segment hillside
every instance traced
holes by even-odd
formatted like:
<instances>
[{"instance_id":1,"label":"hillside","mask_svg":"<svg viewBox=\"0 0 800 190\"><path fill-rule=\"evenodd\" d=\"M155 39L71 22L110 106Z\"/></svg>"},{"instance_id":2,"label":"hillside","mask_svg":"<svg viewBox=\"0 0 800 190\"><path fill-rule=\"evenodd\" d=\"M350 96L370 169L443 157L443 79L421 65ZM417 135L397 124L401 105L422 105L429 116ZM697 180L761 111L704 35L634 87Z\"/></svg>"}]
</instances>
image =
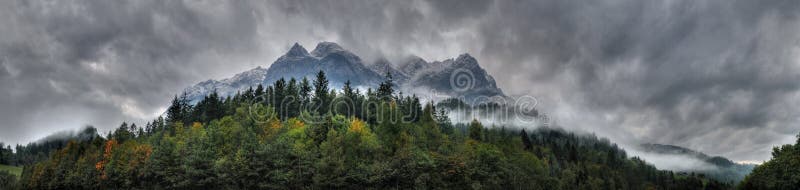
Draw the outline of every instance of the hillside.
<instances>
[{"instance_id":1,"label":"hillside","mask_svg":"<svg viewBox=\"0 0 800 190\"><path fill-rule=\"evenodd\" d=\"M280 99L288 98L306 101L303 94L293 88L266 87L270 92L246 92L224 99L213 93L194 106L185 99L176 99L169 109L166 119L158 118L141 129L124 124L108 136L85 141L71 141L44 161L26 167L19 182L21 189L323 189L408 189L413 188L434 189L441 188L464 189L578 189L590 188L611 189L726 189L731 186L696 175L661 171L637 158L629 158L625 152L609 141L592 136L577 135L557 129L540 129L528 131L502 127L485 128L478 120L467 124L452 124L445 114L440 114L432 103L421 105L418 98L395 95L388 97L377 94L395 94L386 80L377 90L367 94L356 93L346 85L343 92L329 93L324 73L314 80L313 97L321 97L322 104L336 105L338 97L350 95L356 104L343 104L345 108L334 106L331 110L302 108L290 109L293 105L272 104L258 99L262 96ZM367 108L359 112L344 112L340 110Z\"/></svg>"},{"instance_id":2,"label":"hillside","mask_svg":"<svg viewBox=\"0 0 800 190\"><path fill-rule=\"evenodd\" d=\"M673 145L655 144L649 143L640 145L641 150L659 155L678 156L683 156L684 158L696 160L694 163L702 163L709 167L700 167L687 169L677 170L683 172L693 172L705 174L711 178L721 181L736 183L738 183L744 179L746 175L752 171L755 165L749 164L738 164L724 157L718 156L710 156L704 153L678 146Z\"/></svg>"}]
</instances>

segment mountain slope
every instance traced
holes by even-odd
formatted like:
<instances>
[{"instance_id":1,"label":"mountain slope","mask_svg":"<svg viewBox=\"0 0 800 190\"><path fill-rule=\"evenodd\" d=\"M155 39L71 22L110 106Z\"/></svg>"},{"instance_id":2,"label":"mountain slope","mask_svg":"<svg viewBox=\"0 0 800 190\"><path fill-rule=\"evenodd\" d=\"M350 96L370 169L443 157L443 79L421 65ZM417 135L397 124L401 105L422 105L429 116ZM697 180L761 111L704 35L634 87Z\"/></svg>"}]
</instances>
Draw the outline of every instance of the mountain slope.
<instances>
[{"instance_id":1,"label":"mountain slope","mask_svg":"<svg viewBox=\"0 0 800 190\"><path fill-rule=\"evenodd\" d=\"M397 69L387 60L383 58L381 58L371 65L368 66L369 69L375 72L380 74L385 75L388 73L392 75L393 81L394 81L399 84L405 84L408 80L409 78L407 74Z\"/></svg>"},{"instance_id":2,"label":"mountain slope","mask_svg":"<svg viewBox=\"0 0 800 190\"><path fill-rule=\"evenodd\" d=\"M383 80L383 76L367 68L359 57L352 53L344 49L337 44L329 42L322 42L309 54L301 45L295 44L289 52L274 62L267 71L265 80L262 82L265 84L270 84L281 78L293 78L300 79L304 77L312 78L318 71L324 71L334 87L341 87L345 81L349 80L356 86L371 86L379 84Z\"/></svg>"},{"instance_id":3,"label":"mountain slope","mask_svg":"<svg viewBox=\"0 0 800 190\"><path fill-rule=\"evenodd\" d=\"M188 99L192 101L192 103L196 103L206 95L215 90L223 96L231 96L237 92L259 84L263 84L265 78L266 78L268 70L261 67L258 67L251 70L237 74L234 77L225 79L220 81L214 80L209 80L201 82L184 90Z\"/></svg>"},{"instance_id":4,"label":"mountain slope","mask_svg":"<svg viewBox=\"0 0 800 190\"><path fill-rule=\"evenodd\" d=\"M664 155L671 155L684 156L698 160L703 163L713 166L705 169L701 168L690 170L685 170L685 172L697 172L706 174L715 179L722 181L729 181L738 182L744 179L745 176L751 172L755 165L745 164L738 164L724 157L718 156L710 156L704 153L678 146L673 145L655 144L649 143L640 145L641 149L642 150L649 153L654 153Z\"/></svg>"},{"instance_id":5,"label":"mountain slope","mask_svg":"<svg viewBox=\"0 0 800 190\"><path fill-rule=\"evenodd\" d=\"M253 117L252 113L270 113L274 104L268 102L252 104L254 95L249 93L238 98L227 99L218 107L194 107L199 112L222 109L228 114L209 121L194 120L172 123L157 119L155 127L135 135L122 126L106 138L100 137L93 141L74 142L53 153L50 158L24 168L19 189L728 189L730 184L721 183L698 175L682 174L658 169L640 159L628 157L626 152L606 139L566 132L560 129L539 128L528 133L523 130L501 127L484 128L478 120L468 124L453 124L433 121L448 119L436 115L431 104L426 105L421 120L405 122L387 119L404 112L388 100L377 105L387 113L371 123L367 117L336 115L326 111L323 122L299 118ZM410 110L424 109L419 105L405 104L415 108Z\"/></svg>"},{"instance_id":6,"label":"mountain slope","mask_svg":"<svg viewBox=\"0 0 800 190\"><path fill-rule=\"evenodd\" d=\"M471 100L481 97L505 96L502 91L497 86L494 78L490 75L480 66L475 58L468 54L461 54L458 58L428 63L421 61L412 62L413 65L404 67L410 72L414 74L406 86L426 87L438 93L454 97L462 97L468 100L468 103L473 103Z\"/></svg>"},{"instance_id":7,"label":"mountain slope","mask_svg":"<svg viewBox=\"0 0 800 190\"><path fill-rule=\"evenodd\" d=\"M387 59L380 59L368 67L360 57L336 44L331 42L320 42L310 54L303 46L296 43L283 55L276 60L266 69L260 67L238 74L231 78L220 80L209 80L201 82L184 90L190 100L195 103L211 92L215 90L222 96L229 96L246 89L261 84L265 86L269 85L281 78L294 78L299 80L306 76L310 81L317 72L324 71L333 88L339 88L348 80L355 86L374 87L385 80L386 71L391 73L396 84L407 94L423 91L454 97L462 97L470 99L481 96L505 96L497 86L494 80L478 63L476 59L467 54L463 54L457 58L429 63L419 57L413 57L407 61L400 67L396 69Z\"/></svg>"}]
</instances>

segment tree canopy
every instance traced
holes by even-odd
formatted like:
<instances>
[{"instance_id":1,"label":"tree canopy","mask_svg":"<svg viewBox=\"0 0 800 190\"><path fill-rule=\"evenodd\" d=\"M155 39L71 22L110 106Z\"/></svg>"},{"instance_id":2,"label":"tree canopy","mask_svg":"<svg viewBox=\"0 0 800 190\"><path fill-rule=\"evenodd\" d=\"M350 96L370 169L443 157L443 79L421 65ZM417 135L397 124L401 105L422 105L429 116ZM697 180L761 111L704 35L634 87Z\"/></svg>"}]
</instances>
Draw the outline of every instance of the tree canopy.
<instances>
[{"instance_id":1,"label":"tree canopy","mask_svg":"<svg viewBox=\"0 0 800 190\"><path fill-rule=\"evenodd\" d=\"M306 106L288 106L293 113L285 116L281 115L280 101L268 101L263 97L300 100L303 105L311 92L306 78L297 84L293 78L285 87L285 82L277 82L272 86L252 88L224 98L212 93L195 105L191 105L182 97L175 96L169 108L167 119L157 118L138 131L125 122L107 137L68 141L52 151L43 159L24 164L24 171L20 179L3 187L25 189L408 189L702 189L725 189L731 186L691 174L681 174L659 170L637 158L629 158L623 150L605 140L590 136L583 136L554 129L523 130L503 127L484 127L477 119L469 124L452 124L444 110L437 110L433 103L422 105L417 97L392 94L390 82L376 93L371 88L364 95L348 86L343 93L330 93L324 73L320 72L314 82L313 98L338 105L311 110ZM346 115L329 109L340 109L339 105L356 111ZM335 99L346 97L347 103L339 104Z\"/></svg>"}]
</instances>

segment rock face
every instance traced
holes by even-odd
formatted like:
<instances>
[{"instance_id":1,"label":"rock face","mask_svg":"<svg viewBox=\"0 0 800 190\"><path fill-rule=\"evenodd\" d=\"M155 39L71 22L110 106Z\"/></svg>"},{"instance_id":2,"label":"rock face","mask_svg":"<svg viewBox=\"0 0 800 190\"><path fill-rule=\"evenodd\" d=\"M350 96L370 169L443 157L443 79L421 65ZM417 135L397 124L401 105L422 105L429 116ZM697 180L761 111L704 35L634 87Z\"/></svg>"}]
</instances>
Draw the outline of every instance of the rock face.
<instances>
[{"instance_id":1,"label":"rock face","mask_svg":"<svg viewBox=\"0 0 800 190\"><path fill-rule=\"evenodd\" d=\"M282 56L272 64L266 73L263 84L271 84L281 78L295 78L299 80L307 76L309 80L313 80L314 76L320 71L324 71L330 83L334 87L342 87L345 81L350 80L353 85L358 86L375 86L383 81L384 77L366 67L358 56L342 48L337 44L329 42L322 42L309 54L301 45L295 44L288 53Z\"/></svg>"},{"instance_id":2,"label":"rock face","mask_svg":"<svg viewBox=\"0 0 800 190\"><path fill-rule=\"evenodd\" d=\"M505 96L497 86L492 76L482 69L475 58L467 54L462 54L458 58L441 61L429 62L415 56L407 59L401 67L396 67L386 59L379 59L368 67L360 57L336 44L331 42L320 42L310 54L303 46L296 43L291 47L287 53L280 57L267 69L260 67L238 74L231 78L220 80L206 80L184 90L193 102L198 101L207 94L215 90L223 96L232 95L239 91L262 84L266 86L271 84L281 78L293 78L300 80L305 77L312 81L316 73L324 70L332 88L339 88L348 80L355 86L376 88L378 84L384 81L387 73L391 73L393 80L401 89L418 92L421 90L453 97L463 97L469 99L482 96Z\"/></svg>"},{"instance_id":3,"label":"rock face","mask_svg":"<svg viewBox=\"0 0 800 190\"><path fill-rule=\"evenodd\" d=\"M449 96L456 97L462 97L467 100L471 100L482 97L504 96L502 90L498 88L493 77L480 67L476 59L468 54L461 54L458 58L428 63L423 60L415 60L402 68L413 74L407 85L417 87L426 87L435 92Z\"/></svg>"},{"instance_id":4,"label":"rock face","mask_svg":"<svg viewBox=\"0 0 800 190\"><path fill-rule=\"evenodd\" d=\"M397 83L398 84L405 84L408 80L409 78L406 73L403 72L397 69L387 60L382 58L378 60L374 63L372 65L368 66L371 70L382 75L386 77L387 73L391 74L393 81Z\"/></svg>"},{"instance_id":5,"label":"rock face","mask_svg":"<svg viewBox=\"0 0 800 190\"><path fill-rule=\"evenodd\" d=\"M215 90L223 97L233 95L238 91L246 89L252 86L254 87L263 82L267 75L267 69L260 67L258 67L251 70L240 73L231 78L224 79L219 81L215 80L209 80L201 82L184 90L187 96L192 103L196 103L202 99L206 95Z\"/></svg>"}]
</instances>

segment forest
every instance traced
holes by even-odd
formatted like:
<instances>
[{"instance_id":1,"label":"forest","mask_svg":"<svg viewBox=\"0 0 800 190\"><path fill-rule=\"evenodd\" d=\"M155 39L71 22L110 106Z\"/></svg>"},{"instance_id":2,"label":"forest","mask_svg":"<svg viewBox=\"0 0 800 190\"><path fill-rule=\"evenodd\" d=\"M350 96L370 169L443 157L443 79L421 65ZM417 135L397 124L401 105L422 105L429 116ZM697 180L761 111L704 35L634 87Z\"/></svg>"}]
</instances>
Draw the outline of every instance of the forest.
<instances>
[{"instance_id":1,"label":"forest","mask_svg":"<svg viewBox=\"0 0 800 190\"><path fill-rule=\"evenodd\" d=\"M797 136L797 141L794 145L788 144L773 148L772 159L756 167L739 185L740 189L796 189L800 188L800 135Z\"/></svg>"},{"instance_id":2,"label":"forest","mask_svg":"<svg viewBox=\"0 0 800 190\"><path fill-rule=\"evenodd\" d=\"M165 116L157 118L141 127L134 124L123 123L115 130L103 136L90 126L67 140L42 141L15 148L14 153L9 145L1 151L0 164L25 167L20 178L0 171L0 188L5 189L441 189L730 189L735 185L708 179L703 174L682 173L660 170L636 157L629 157L626 152L606 139L567 132L557 128L535 127L485 126L476 120L467 124L451 123L444 109L438 109L432 102L422 103L415 95L407 96L395 91L390 77L374 90L359 91L346 83L341 91L330 89L324 72L319 72L313 80L282 79L269 86L258 86L227 97L221 97L215 91L193 105L185 96L174 96ZM744 183L746 187L795 187L765 181L772 176L766 174L788 169L771 161L760 167ZM798 160L793 146L776 149L778 159ZM780 171L797 175L798 171Z\"/></svg>"}]
</instances>

